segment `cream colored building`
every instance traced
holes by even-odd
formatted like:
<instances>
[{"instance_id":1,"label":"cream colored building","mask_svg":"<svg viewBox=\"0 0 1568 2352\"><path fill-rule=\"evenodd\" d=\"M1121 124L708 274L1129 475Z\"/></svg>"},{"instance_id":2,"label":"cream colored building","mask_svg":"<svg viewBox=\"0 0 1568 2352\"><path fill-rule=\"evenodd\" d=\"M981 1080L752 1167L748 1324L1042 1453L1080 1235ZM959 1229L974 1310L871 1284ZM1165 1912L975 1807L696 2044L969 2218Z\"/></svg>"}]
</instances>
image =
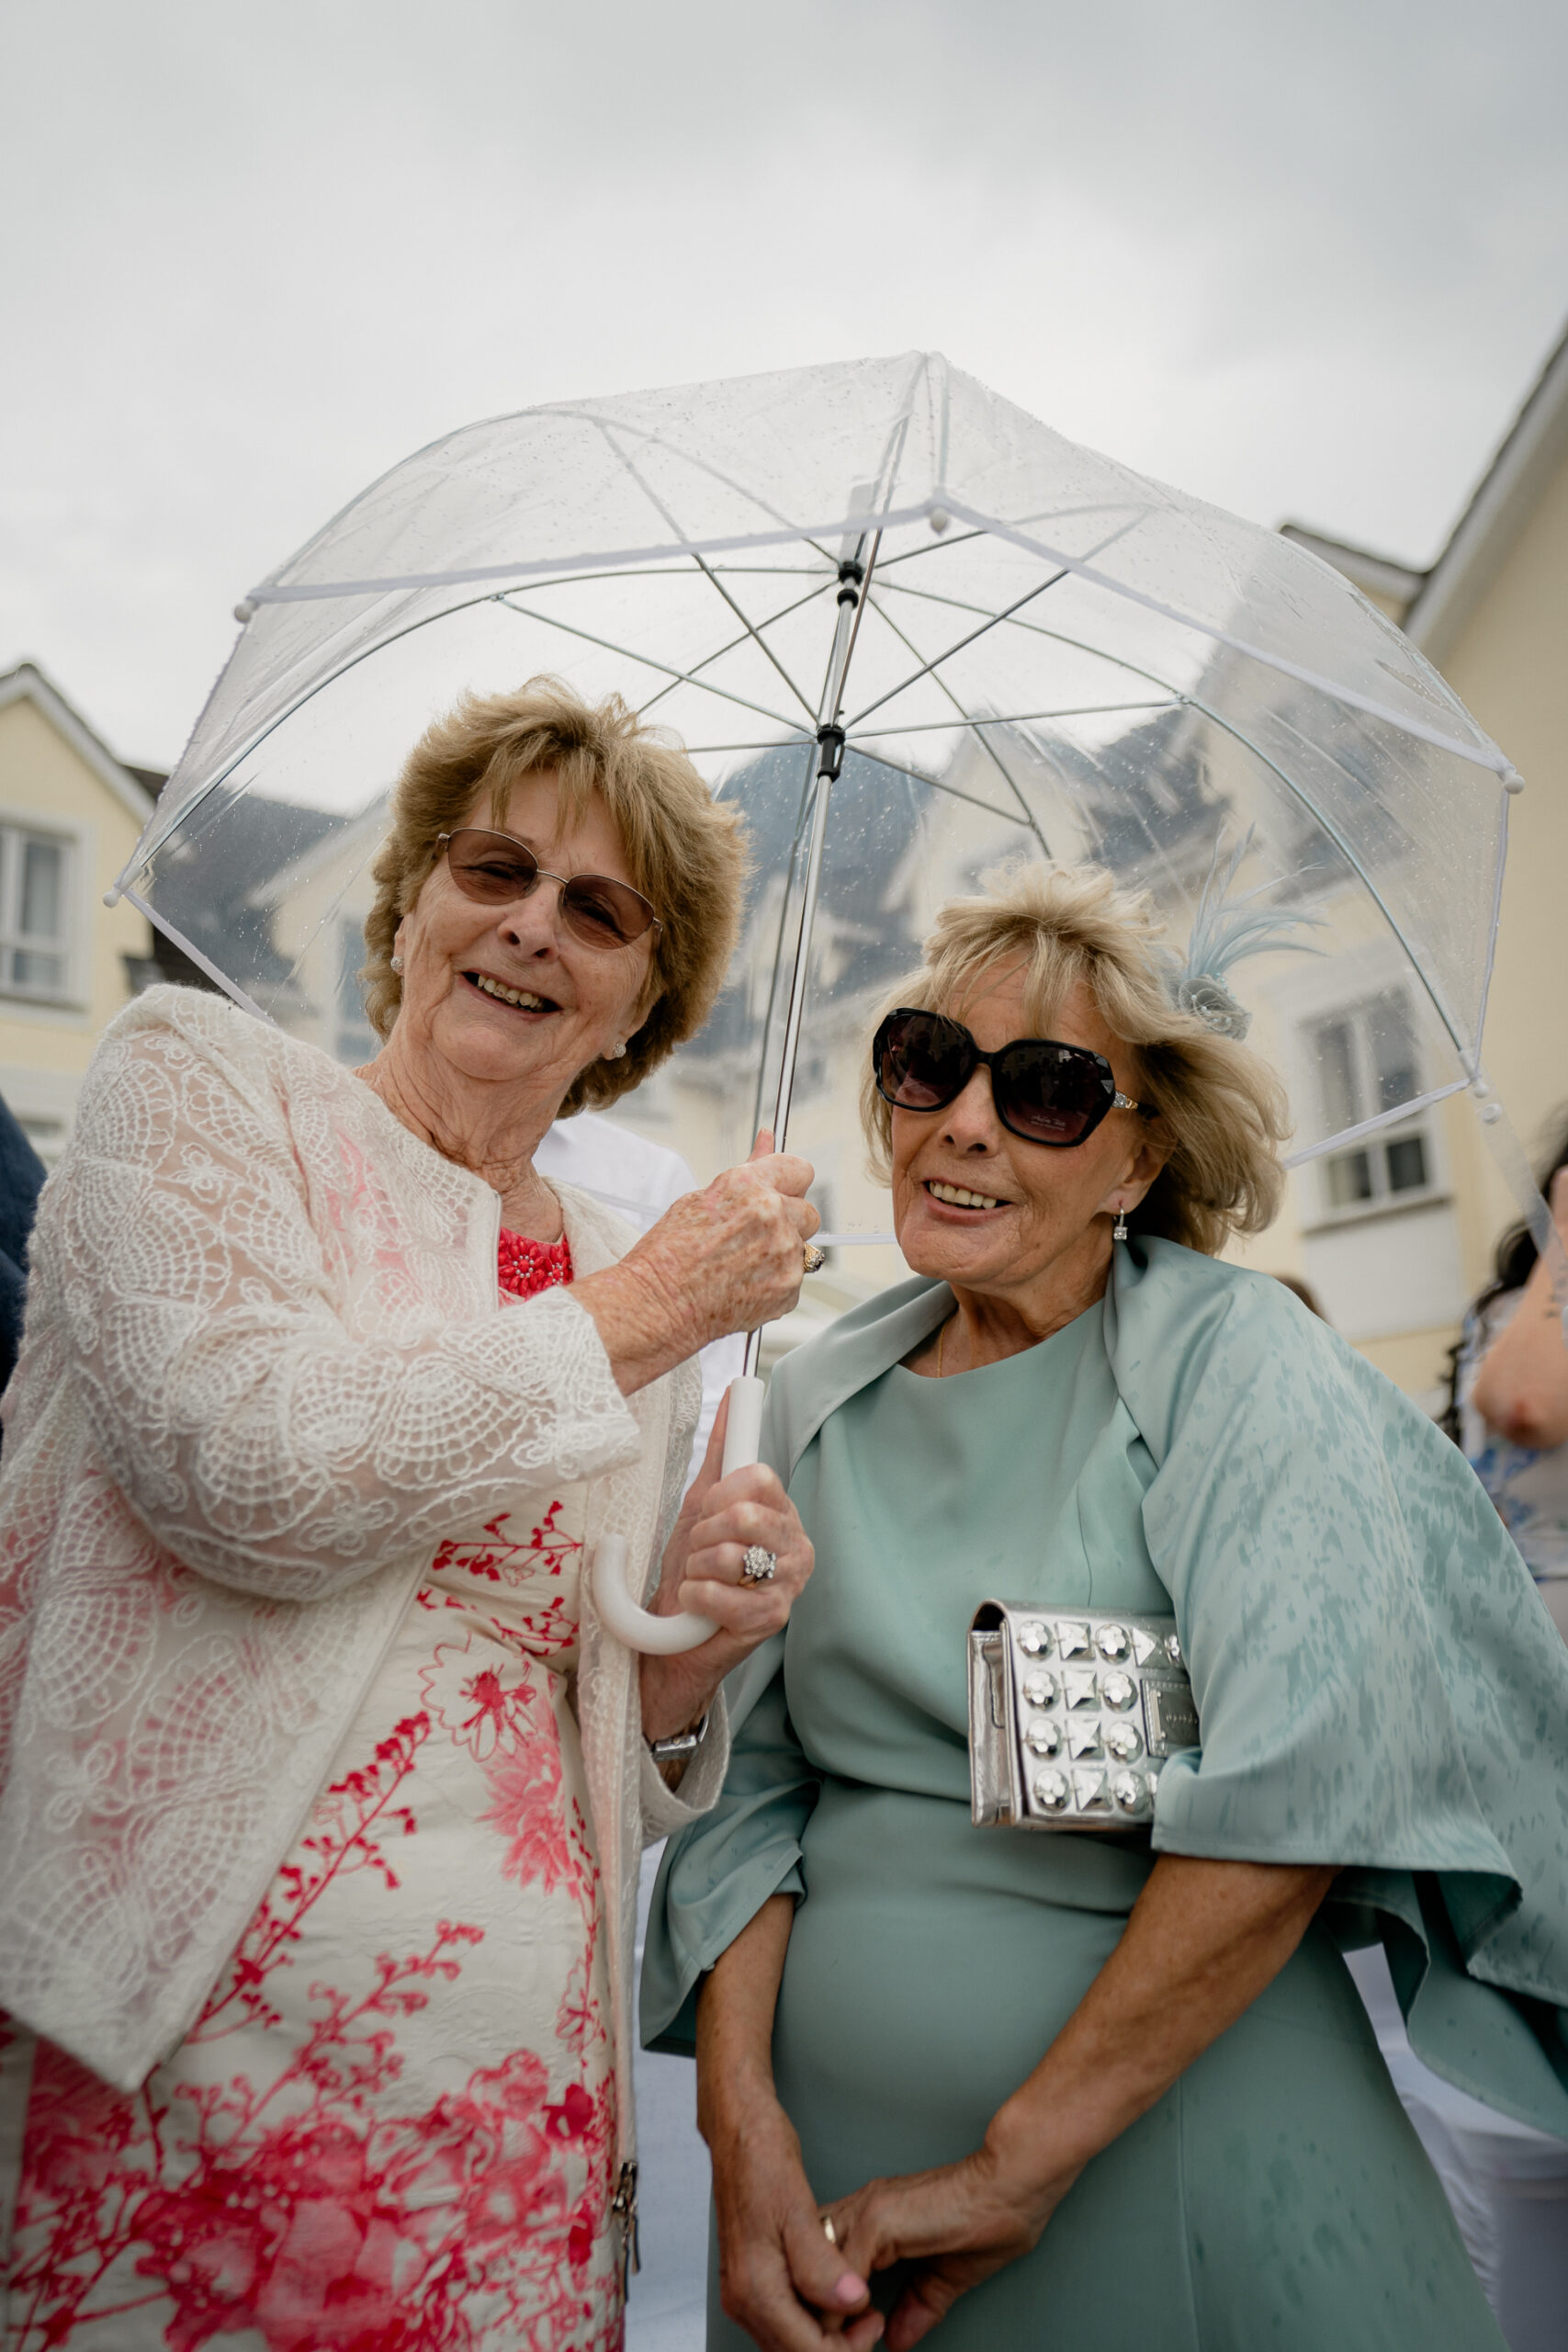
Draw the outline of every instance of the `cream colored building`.
<instances>
[{"instance_id":1,"label":"cream colored building","mask_svg":"<svg viewBox=\"0 0 1568 2352\"><path fill-rule=\"evenodd\" d=\"M1568 1114L1568 335L1559 344L1432 568L1425 573L1292 524L1285 533L1343 572L1409 637L1514 763L1527 788L1511 801L1500 933L1483 1040L1483 1060L1527 1151L1537 1160L1551 1149ZM1472 1101L1461 1093L1348 1153L1297 1171L1288 1214L1247 1254L1252 1262L1311 1279L1337 1327L1404 1387L1427 1399L1439 1384L1465 1303L1486 1282L1494 1243L1519 1212L1486 1148ZM1342 967L1327 978L1318 1015L1340 1057L1347 1100L1362 1113L1375 1109L1376 1052L1366 1012L1394 984L1371 952L1359 989L1347 993Z\"/></svg>"},{"instance_id":2,"label":"cream colored building","mask_svg":"<svg viewBox=\"0 0 1568 2352\"><path fill-rule=\"evenodd\" d=\"M154 804L147 783L116 758L38 668L27 662L0 678L0 1091L46 1162L53 1161L69 1133L81 1081L98 1035L144 977L149 952L148 924L129 904L107 910L102 897L119 873Z\"/></svg>"}]
</instances>

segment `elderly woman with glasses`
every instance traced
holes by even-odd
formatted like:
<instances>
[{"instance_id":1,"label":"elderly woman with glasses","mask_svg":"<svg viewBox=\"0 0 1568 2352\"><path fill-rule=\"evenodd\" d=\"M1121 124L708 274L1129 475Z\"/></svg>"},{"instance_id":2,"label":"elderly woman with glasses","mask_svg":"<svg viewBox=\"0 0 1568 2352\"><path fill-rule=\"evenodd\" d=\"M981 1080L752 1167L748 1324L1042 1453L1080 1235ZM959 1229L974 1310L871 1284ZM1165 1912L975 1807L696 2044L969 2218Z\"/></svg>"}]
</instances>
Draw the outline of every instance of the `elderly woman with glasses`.
<instances>
[{"instance_id":1,"label":"elderly woman with glasses","mask_svg":"<svg viewBox=\"0 0 1568 2352\"><path fill-rule=\"evenodd\" d=\"M1274 1282L1217 1260L1229 1236L1263 1227L1279 1200L1282 1102L1220 974L1178 974L1145 909L1100 872L1033 866L947 909L876 1038L865 1108L912 1280L844 1317L773 1375L766 1447L817 1548L818 1573L787 1627L728 1686L734 1744L724 1797L668 1850L644 1965L644 2038L695 2054L717 2215L709 2352L752 2338L773 2352L934 2341L957 2352L1124 2344L1173 2352L1459 2352L1502 2345L1435 2177L1393 2090L1340 1951L1382 1936L1422 2054L1468 2088L1568 2136L1568 1899L1567 1666L1526 1574L1472 1475L1421 1414Z\"/></svg>"},{"instance_id":2,"label":"elderly woman with glasses","mask_svg":"<svg viewBox=\"0 0 1568 2352\"><path fill-rule=\"evenodd\" d=\"M550 683L464 703L418 743L395 792L368 931L368 1006L384 1045L358 1073L212 996L163 988L140 998L107 1033L35 1231L26 1345L8 1396L0 1521L0 1951L1 2157L20 2158L9 2282L10 2352L50 2346L441 2346L566 2352L617 2345L635 2189L628 1994L639 1849L713 1801L728 1758L722 1678L783 1623L812 1566L796 1513L766 1467L719 1476L717 1446L677 1515L698 1400L697 1349L791 1306L813 1227L807 1164L767 1149L672 1207L641 1240L587 1196L543 1182L532 1154L558 1111L614 1102L701 1024L720 984L739 920L741 842L686 758L612 700L590 709ZM597 1623L581 1566L613 1532L661 1610L690 1606L718 1628L685 1657L635 1663Z\"/></svg>"}]
</instances>

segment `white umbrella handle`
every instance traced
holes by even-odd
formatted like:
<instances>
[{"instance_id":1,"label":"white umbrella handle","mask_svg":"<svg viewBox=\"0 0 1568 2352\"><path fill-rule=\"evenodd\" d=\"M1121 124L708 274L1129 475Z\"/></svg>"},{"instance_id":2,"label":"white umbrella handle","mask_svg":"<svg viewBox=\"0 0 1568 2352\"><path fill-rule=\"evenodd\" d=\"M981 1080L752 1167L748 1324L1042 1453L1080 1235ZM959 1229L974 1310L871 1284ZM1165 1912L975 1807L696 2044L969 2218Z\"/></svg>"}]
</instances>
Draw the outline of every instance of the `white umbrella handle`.
<instances>
[{"instance_id":1,"label":"white umbrella handle","mask_svg":"<svg viewBox=\"0 0 1568 2352\"><path fill-rule=\"evenodd\" d=\"M640 1607L632 1598L627 1584L627 1544L625 1535L608 1532L599 1540L592 1569L592 1593L602 1620L617 1639L635 1651L655 1655L676 1655L698 1646L717 1630L715 1622L692 1611L659 1616ZM760 1379L744 1374L731 1382L721 1476L755 1462L759 1455L765 1384Z\"/></svg>"}]
</instances>

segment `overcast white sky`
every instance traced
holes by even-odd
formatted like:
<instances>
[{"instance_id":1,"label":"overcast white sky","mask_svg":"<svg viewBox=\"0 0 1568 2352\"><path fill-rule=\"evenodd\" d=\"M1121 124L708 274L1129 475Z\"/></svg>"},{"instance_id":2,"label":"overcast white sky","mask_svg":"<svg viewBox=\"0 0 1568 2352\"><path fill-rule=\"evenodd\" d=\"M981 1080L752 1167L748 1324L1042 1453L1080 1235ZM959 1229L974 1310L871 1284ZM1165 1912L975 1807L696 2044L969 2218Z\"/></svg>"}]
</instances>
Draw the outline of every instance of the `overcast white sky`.
<instances>
[{"instance_id":1,"label":"overcast white sky","mask_svg":"<svg viewBox=\"0 0 1568 2352\"><path fill-rule=\"evenodd\" d=\"M0 67L10 94L0 189L9 358L0 376L0 668L34 657L125 758L171 764L233 639L233 601L382 469L441 431L540 401L919 346L934 347L1067 434L1268 525L1289 514L1412 560L1428 561L1568 314L1568 9L1551 0L9 0Z\"/></svg>"}]
</instances>

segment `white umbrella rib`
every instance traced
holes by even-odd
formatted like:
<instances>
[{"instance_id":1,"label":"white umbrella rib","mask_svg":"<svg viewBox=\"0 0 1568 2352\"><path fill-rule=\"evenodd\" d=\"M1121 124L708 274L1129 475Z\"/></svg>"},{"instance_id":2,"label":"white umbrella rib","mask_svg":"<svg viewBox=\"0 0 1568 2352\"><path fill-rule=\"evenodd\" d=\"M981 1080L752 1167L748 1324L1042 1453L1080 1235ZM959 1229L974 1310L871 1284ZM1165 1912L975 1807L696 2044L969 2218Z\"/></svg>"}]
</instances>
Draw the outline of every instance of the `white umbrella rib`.
<instances>
[{"instance_id":1,"label":"white umbrella rib","mask_svg":"<svg viewBox=\"0 0 1568 2352\"><path fill-rule=\"evenodd\" d=\"M976 729L977 739L1016 799L1027 827L1039 844L1043 857L1050 858L1049 847L1037 820L1029 807L1021 789L992 744ZM879 602L872 597L868 588L866 600L885 625L913 655L919 658L919 650ZM947 681L933 674L933 681L952 704L964 727L973 725L960 700Z\"/></svg>"},{"instance_id":2,"label":"white umbrella rib","mask_svg":"<svg viewBox=\"0 0 1568 2352\"><path fill-rule=\"evenodd\" d=\"M671 684L662 688L638 709L642 717L667 693L674 690L674 684L682 681L702 686L704 691L713 691L710 682L702 679L699 673L749 639L756 641L756 629L743 619L741 633L728 639L687 673L671 673ZM771 628L819 597L833 584L830 581L820 581L807 593L769 616L760 626L764 628Z\"/></svg>"},{"instance_id":3,"label":"white umbrella rib","mask_svg":"<svg viewBox=\"0 0 1568 2352\"><path fill-rule=\"evenodd\" d=\"M1474 1054L1464 1041L1433 978L1371 875L1333 819L1318 808L1312 797L1239 727L1196 695L1189 695L1189 703L1257 758L1311 816L1343 855L1353 873L1358 876L1407 956L1468 1074L1475 1077L1478 1067Z\"/></svg>"},{"instance_id":4,"label":"white umbrella rib","mask_svg":"<svg viewBox=\"0 0 1568 2352\"><path fill-rule=\"evenodd\" d=\"M809 719L815 720L814 710L782 662L752 625L744 611L724 587L702 551L694 547L690 551L697 566L779 675ZM607 425L601 425L603 435L639 490L671 531L680 532L680 524L626 451L623 449ZM769 512L764 501L753 499L751 503Z\"/></svg>"},{"instance_id":5,"label":"white umbrella rib","mask_svg":"<svg viewBox=\"0 0 1568 2352\"><path fill-rule=\"evenodd\" d=\"M848 740L858 746L863 740L876 740L885 735L900 735L922 732L950 732L959 729L1021 726L1064 718L1180 707L1189 698L1171 693L1130 702L1068 706L1056 708L1008 715L1000 714L974 717L961 712L958 719L920 722L893 723L886 728L867 729L865 737L850 734Z\"/></svg>"},{"instance_id":6,"label":"white umbrella rib","mask_svg":"<svg viewBox=\"0 0 1568 2352\"><path fill-rule=\"evenodd\" d=\"M1512 764L1500 751L1467 744L1443 730L1393 708L1382 702L1185 612L1124 582L1100 572L1085 559L1071 557L999 521L988 521L957 503L952 510L1044 560L1058 563L1110 594L1122 597L1330 696L1499 776L1513 774Z\"/></svg>"},{"instance_id":7,"label":"white umbrella rib","mask_svg":"<svg viewBox=\"0 0 1568 2352\"><path fill-rule=\"evenodd\" d=\"M505 594L492 599L519 616L555 628L664 674L671 682L670 689L683 684L766 718L795 735L805 733L796 721L724 687L644 653L572 624L535 611Z\"/></svg>"}]
</instances>

